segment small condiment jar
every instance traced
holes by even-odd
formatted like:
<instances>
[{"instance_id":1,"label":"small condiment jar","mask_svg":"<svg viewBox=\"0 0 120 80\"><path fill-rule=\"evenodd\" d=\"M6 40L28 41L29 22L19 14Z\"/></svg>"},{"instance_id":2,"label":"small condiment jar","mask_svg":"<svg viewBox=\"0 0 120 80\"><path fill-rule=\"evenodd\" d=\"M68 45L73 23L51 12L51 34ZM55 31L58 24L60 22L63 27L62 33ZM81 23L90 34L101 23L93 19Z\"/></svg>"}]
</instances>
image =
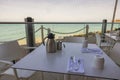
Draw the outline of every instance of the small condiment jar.
<instances>
[{"instance_id":1,"label":"small condiment jar","mask_svg":"<svg viewBox=\"0 0 120 80\"><path fill-rule=\"evenodd\" d=\"M62 50L62 41L57 41L57 50Z\"/></svg>"}]
</instances>

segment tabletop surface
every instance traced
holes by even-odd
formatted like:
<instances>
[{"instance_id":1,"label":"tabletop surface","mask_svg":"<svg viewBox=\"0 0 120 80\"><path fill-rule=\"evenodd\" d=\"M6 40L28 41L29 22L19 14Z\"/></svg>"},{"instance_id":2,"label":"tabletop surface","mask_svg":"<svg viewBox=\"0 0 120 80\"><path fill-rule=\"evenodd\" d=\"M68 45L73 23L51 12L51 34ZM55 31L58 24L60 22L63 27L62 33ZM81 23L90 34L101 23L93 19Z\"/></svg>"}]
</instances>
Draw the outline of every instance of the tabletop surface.
<instances>
[{"instance_id":1,"label":"tabletop surface","mask_svg":"<svg viewBox=\"0 0 120 80\"><path fill-rule=\"evenodd\" d=\"M80 43L66 43L68 42L64 43L65 44L65 48L64 48L60 51L55 52L57 53L46 53L46 47L43 45L42 45L37 48L32 52L30 53L22 59L16 63L16 64L12 66L12 68L19 69L23 69L37 71L53 72L57 73L70 74L81 75L95 77L105 78L112 79L120 79L120 69L107 55L103 52L104 53L100 55L103 55L105 60L104 69L97 69L93 67L94 62L94 58L97 53L82 53L81 50L82 44ZM68 60L71 56L75 56L75 57L83 59L84 63L84 68L85 72L83 74L79 73L69 73L67 70L67 66ZM93 49L95 48L100 49L97 45L93 44L88 44L88 48Z\"/></svg>"}]
</instances>

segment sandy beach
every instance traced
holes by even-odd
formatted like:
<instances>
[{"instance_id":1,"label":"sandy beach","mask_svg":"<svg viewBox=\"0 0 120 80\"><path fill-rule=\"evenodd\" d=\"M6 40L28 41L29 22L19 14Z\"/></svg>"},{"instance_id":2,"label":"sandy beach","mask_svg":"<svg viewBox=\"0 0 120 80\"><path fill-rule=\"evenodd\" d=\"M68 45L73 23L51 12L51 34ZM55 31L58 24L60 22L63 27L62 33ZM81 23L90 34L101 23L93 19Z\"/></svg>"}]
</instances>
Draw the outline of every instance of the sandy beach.
<instances>
[{"instance_id":1,"label":"sandy beach","mask_svg":"<svg viewBox=\"0 0 120 80\"><path fill-rule=\"evenodd\" d=\"M85 34L73 34L69 35L65 35L61 36L56 35L55 38L56 39L62 39L66 36L74 36L78 37L85 36ZM42 41L41 37L36 37L35 39L35 43L38 44L40 44ZM26 37L25 39L20 40L17 42L21 45L26 45ZM90 35L89 34L90 38L89 36L90 39L91 35L94 36L94 33L89 33Z\"/></svg>"},{"instance_id":2,"label":"sandy beach","mask_svg":"<svg viewBox=\"0 0 120 80\"><path fill-rule=\"evenodd\" d=\"M26 38L18 41L19 45L26 45ZM38 37L36 38L35 39L36 44L38 44L42 42L41 38Z\"/></svg>"}]
</instances>

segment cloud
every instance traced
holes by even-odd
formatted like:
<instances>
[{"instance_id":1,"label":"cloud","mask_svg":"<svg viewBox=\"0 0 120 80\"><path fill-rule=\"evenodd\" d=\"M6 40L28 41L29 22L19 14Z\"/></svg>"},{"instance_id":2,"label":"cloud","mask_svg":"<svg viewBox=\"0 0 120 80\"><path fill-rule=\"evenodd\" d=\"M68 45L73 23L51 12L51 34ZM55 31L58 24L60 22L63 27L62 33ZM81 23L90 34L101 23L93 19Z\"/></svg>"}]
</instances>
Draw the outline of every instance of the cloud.
<instances>
[{"instance_id":1,"label":"cloud","mask_svg":"<svg viewBox=\"0 0 120 80\"><path fill-rule=\"evenodd\" d=\"M28 16L30 16L34 18L38 21L78 21L86 21L84 20L91 21L100 21L105 18L111 19L112 17L114 5L114 0L0 0L0 6L1 12L0 17L1 17L0 21L7 20L15 20L15 21L19 20L23 21L24 18ZM116 9L118 10L117 13L118 14L120 13L120 9ZM116 16L120 18L120 15L118 15ZM118 6L120 6L120 1L119 4Z\"/></svg>"}]
</instances>

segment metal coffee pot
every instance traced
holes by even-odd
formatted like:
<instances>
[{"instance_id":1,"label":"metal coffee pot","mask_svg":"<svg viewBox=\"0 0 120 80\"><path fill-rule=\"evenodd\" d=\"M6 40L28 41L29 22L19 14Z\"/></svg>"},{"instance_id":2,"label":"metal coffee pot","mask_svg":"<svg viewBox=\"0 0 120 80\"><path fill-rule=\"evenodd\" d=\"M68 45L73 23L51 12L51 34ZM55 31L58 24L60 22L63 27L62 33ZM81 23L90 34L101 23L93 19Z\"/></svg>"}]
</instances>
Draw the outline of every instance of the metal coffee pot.
<instances>
[{"instance_id":1,"label":"metal coffee pot","mask_svg":"<svg viewBox=\"0 0 120 80\"><path fill-rule=\"evenodd\" d=\"M56 36L52 33L49 33L47 37L46 48L46 52L49 53L55 53L57 49L56 46L56 41L54 40L54 36Z\"/></svg>"}]
</instances>

